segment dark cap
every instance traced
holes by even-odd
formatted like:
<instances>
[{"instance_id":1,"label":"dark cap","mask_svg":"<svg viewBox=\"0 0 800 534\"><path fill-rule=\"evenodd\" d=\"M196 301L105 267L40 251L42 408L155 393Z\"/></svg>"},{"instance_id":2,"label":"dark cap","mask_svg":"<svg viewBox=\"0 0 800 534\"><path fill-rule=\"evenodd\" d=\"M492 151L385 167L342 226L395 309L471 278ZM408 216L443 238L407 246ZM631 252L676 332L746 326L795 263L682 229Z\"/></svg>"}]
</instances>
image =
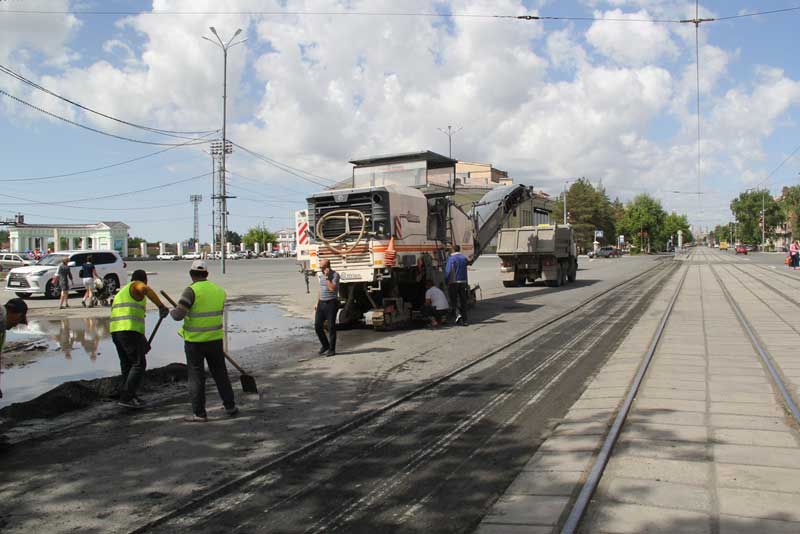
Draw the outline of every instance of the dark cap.
<instances>
[{"instance_id":1,"label":"dark cap","mask_svg":"<svg viewBox=\"0 0 800 534\"><path fill-rule=\"evenodd\" d=\"M15 313L23 314L19 322L23 324L27 324L26 314L29 308L22 298L14 298L9 300L5 303L5 307L7 311Z\"/></svg>"}]
</instances>

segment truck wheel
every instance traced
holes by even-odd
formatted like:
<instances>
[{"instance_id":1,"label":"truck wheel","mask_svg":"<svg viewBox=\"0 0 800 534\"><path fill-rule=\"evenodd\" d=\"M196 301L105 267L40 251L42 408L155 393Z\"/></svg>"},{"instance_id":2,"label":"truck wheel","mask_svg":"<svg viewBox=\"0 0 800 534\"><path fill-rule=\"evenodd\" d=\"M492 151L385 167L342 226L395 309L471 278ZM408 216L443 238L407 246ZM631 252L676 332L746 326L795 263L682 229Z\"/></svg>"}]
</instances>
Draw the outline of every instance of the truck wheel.
<instances>
[{"instance_id":1,"label":"truck wheel","mask_svg":"<svg viewBox=\"0 0 800 534\"><path fill-rule=\"evenodd\" d=\"M564 275L563 274L563 270L561 265L559 265L557 271L555 279L552 282L552 287L561 287L563 282Z\"/></svg>"},{"instance_id":2,"label":"truck wheel","mask_svg":"<svg viewBox=\"0 0 800 534\"><path fill-rule=\"evenodd\" d=\"M575 282L577 274L577 263L575 262L570 262L570 267L568 271L567 277L569 282L571 283Z\"/></svg>"}]
</instances>

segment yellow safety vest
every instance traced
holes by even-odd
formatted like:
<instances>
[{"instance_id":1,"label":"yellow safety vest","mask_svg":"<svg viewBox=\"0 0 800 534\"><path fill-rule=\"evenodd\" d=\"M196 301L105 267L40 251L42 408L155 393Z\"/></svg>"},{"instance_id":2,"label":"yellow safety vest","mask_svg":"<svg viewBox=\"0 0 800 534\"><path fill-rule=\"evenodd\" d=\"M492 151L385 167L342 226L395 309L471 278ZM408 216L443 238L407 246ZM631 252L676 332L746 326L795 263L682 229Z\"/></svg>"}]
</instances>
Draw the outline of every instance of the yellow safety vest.
<instances>
[{"instance_id":1,"label":"yellow safety vest","mask_svg":"<svg viewBox=\"0 0 800 534\"><path fill-rule=\"evenodd\" d=\"M145 330L146 300L138 301L133 298L130 292L133 282L131 282L121 288L114 298L111 310L110 325L110 332L132 331L144 334Z\"/></svg>"},{"instance_id":2,"label":"yellow safety vest","mask_svg":"<svg viewBox=\"0 0 800 534\"><path fill-rule=\"evenodd\" d=\"M225 291L217 285L207 280L194 282L191 287L195 295L194 303L189 310L179 331L179 335L187 342L204 342L222 340L224 336L223 320L224 306L226 295Z\"/></svg>"}]
</instances>

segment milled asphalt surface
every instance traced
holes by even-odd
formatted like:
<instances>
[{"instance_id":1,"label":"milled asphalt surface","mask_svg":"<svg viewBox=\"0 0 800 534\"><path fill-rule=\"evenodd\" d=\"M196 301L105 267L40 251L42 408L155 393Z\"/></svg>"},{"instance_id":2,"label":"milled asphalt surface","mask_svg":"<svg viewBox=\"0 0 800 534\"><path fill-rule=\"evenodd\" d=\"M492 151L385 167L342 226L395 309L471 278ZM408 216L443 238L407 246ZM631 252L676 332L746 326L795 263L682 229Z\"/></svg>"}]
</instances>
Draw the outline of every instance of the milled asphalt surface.
<instances>
[{"instance_id":1,"label":"milled asphalt surface","mask_svg":"<svg viewBox=\"0 0 800 534\"><path fill-rule=\"evenodd\" d=\"M577 283L558 290L541 286L503 289L496 277L496 259L484 258L471 273L473 282L480 282L484 291L469 328L450 328L439 331L415 330L382 333L365 330L343 331L339 354L334 358L318 358L313 343L294 348L283 367L266 369L254 367L262 398L236 393L243 413L236 419L225 419L217 405L216 393L209 387L210 423L201 426L180 422L189 409L181 388L147 410L130 416L110 406L101 407L75 428L45 434L5 452L0 495L0 527L5 532L126 532L225 480L324 434L333 426L395 398L432 378L452 370L583 300L656 264L656 258L625 258L582 263ZM512 433L505 450L517 451L495 473L486 468L487 490L477 484L473 527L535 446L533 438L518 441ZM544 411L545 418L556 417L576 398L593 367L587 366L553 390L552 411ZM456 421L446 410L439 416L422 411L407 421L420 433L430 421L430 439ZM456 404L446 409L462 414L472 413L489 396L495 384L472 385L483 395L473 401L469 388L460 390ZM288 262L283 281L277 276L264 283L263 291L279 295L278 287L293 284ZM522 434L533 432L539 440L550 426L531 414L535 426L511 425ZM428 520L411 524L449 531L439 515L420 514ZM599 365L610 347L602 337L591 365ZM377 462L364 475L385 474L394 464ZM447 464L436 461L421 481L429 480ZM509 387L503 380L520 379L518 372L499 376L498 390ZM436 500L450 511L461 509L456 501ZM566 329L555 344L562 346L574 333ZM508 412L500 411L497 421L508 420ZM269 269L255 260L253 269ZM323 502L311 499L300 507ZM425 511L428 501L421 501L419 509ZM339 466L334 457L328 466ZM254 363L259 355L249 354ZM604 319L599 310L595 319Z\"/></svg>"},{"instance_id":2,"label":"milled asphalt surface","mask_svg":"<svg viewBox=\"0 0 800 534\"><path fill-rule=\"evenodd\" d=\"M679 532L718 533L800 533L800 435L770 376L729 305L713 272L717 273L775 363L795 400L800 398L800 362L796 357L800 324L800 304L795 296L800 288L800 275L783 267L782 256L754 255L745 258L700 248L687 264L688 275L660 344L579 531L589 533ZM676 278L648 310L559 425L482 522L478 534L558 533L638 366L677 283ZM594 421L587 425L574 424L576 420Z\"/></svg>"}]
</instances>

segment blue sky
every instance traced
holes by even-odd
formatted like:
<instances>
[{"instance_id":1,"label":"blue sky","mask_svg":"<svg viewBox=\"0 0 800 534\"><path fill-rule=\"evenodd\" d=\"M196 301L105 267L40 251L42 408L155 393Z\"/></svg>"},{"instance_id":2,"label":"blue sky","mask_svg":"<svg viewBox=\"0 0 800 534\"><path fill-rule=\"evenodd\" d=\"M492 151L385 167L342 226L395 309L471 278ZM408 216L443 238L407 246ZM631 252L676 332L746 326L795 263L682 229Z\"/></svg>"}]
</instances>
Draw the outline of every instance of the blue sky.
<instances>
[{"instance_id":1,"label":"blue sky","mask_svg":"<svg viewBox=\"0 0 800 534\"><path fill-rule=\"evenodd\" d=\"M436 129L450 124L463 127L454 139L454 156L467 161L489 161L521 181L555 194L566 180L581 176L603 183L610 195L626 199L646 191L701 226L727 221L729 200L741 190L764 183L777 195L781 186L797 183L800 162L792 158L765 183L765 179L799 144L800 65L794 52L800 11L701 25L701 192L697 192L694 39L693 25L600 21L530 21L469 17L200 14L173 14L178 11L408 12L653 19L680 19L693 16L694 2L646 0L404 2L311 0L304 2L119 1L11 0L0 4L0 63L51 90L114 117L164 130L214 130L221 124L221 52L201 37L214 25L224 37L240 26L247 41L229 51L229 136L235 143L295 169L285 172L236 148L229 161L231 228L240 232L262 222L274 230L292 224L291 215L321 183L348 176L352 157L425 148L447 153L447 138ZM119 219L131 225L131 233L153 241L186 239L192 232L191 194L201 194L201 239L210 240L211 162L204 145L181 147L107 170L51 179L19 181L110 165L168 148L115 139L66 124L0 95L0 132L4 164L0 172L0 218L22 211L30 222L88 222ZM43 109L96 129L139 140L172 143L186 141L131 128L84 112L0 73L0 88ZM791 1L701 1L701 17L713 17L792 7ZM7 13L12 10L74 11L69 14L28 15ZM79 13L93 10L133 12L139 15L95 15ZM100 197L162 186L149 192L93 200ZM174 12L148 16L150 10Z\"/></svg>"}]
</instances>

